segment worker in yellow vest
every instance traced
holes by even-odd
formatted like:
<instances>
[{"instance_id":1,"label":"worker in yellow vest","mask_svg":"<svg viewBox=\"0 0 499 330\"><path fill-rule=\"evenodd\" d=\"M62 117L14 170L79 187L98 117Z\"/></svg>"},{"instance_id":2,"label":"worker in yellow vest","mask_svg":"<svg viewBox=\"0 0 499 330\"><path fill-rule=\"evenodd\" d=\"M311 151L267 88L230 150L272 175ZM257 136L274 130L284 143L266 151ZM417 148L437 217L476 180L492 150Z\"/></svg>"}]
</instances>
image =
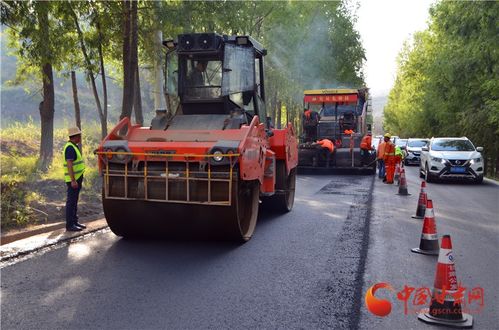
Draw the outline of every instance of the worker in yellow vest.
<instances>
[{"instance_id":1,"label":"worker in yellow vest","mask_svg":"<svg viewBox=\"0 0 499 330\"><path fill-rule=\"evenodd\" d=\"M68 128L69 141L65 145L63 151L64 176L67 187L66 214L66 231L80 231L86 228L86 226L78 222L77 209L79 195L82 185L85 166L79 144L81 141L81 133L80 129L76 127Z\"/></svg>"}]
</instances>

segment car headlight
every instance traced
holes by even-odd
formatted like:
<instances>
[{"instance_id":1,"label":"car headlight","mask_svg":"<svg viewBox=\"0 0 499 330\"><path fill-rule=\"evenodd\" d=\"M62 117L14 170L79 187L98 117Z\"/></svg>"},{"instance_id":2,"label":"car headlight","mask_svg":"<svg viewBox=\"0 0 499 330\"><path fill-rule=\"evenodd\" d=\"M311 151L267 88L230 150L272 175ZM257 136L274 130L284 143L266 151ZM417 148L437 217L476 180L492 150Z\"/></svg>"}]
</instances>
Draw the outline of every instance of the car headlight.
<instances>
[{"instance_id":1,"label":"car headlight","mask_svg":"<svg viewBox=\"0 0 499 330\"><path fill-rule=\"evenodd\" d=\"M218 150L213 153L213 157L212 157L215 162L221 162L224 158L223 153L219 150Z\"/></svg>"},{"instance_id":2,"label":"car headlight","mask_svg":"<svg viewBox=\"0 0 499 330\"><path fill-rule=\"evenodd\" d=\"M473 164L477 163L481 163L482 162L482 158L480 157L472 159L471 159L470 163Z\"/></svg>"},{"instance_id":3,"label":"car headlight","mask_svg":"<svg viewBox=\"0 0 499 330\"><path fill-rule=\"evenodd\" d=\"M441 158L435 157L431 157L431 161L444 164L445 162L445 160Z\"/></svg>"}]
</instances>

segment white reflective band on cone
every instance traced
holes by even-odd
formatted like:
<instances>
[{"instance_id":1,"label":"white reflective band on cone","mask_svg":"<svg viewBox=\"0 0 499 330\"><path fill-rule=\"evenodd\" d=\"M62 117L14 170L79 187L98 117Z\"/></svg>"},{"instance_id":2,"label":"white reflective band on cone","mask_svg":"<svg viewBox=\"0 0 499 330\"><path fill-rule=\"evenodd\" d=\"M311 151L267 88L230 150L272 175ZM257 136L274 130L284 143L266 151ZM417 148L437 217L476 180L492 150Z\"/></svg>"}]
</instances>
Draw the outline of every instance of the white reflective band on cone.
<instances>
[{"instance_id":1,"label":"white reflective band on cone","mask_svg":"<svg viewBox=\"0 0 499 330\"><path fill-rule=\"evenodd\" d=\"M423 233L422 236L423 239L428 240L438 240L438 235L436 234L427 234Z\"/></svg>"},{"instance_id":2,"label":"white reflective band on cone","mask_svg":"<svg viewBox=\"0 0 499 330\"><path fill-rule=\"evenodd\" d=\"M438 259L438 263L452 265L454 265L454 259L453 254L451 249L445 249L441 248L440 251Z\"/></svg>"},{"instance_id":3,"label":"white reflective band on cone","mask_svg":"<svg viewBox=\"0 0 499 330\"><path fill-rule=\"evenodd\" d=\"M456 301L455 296L454 296L457 292L457 290L447 290L446 288L445 293L445 301ZM442 289L434 288L433 291L433 296L434 298L436 294L440 295L444 292L443 291Z\"/></svg>"},{"instance_id":4,"label":"white reflective band on cone","mask_svg":"<svg viewBox=\"0 0 499 330\"><path fill-rule=\"evenodd\" d=\"M426 208L425 213L425 217L428 218L434 218L434 213L432 208Z\"/></svg>"}]
</instances>

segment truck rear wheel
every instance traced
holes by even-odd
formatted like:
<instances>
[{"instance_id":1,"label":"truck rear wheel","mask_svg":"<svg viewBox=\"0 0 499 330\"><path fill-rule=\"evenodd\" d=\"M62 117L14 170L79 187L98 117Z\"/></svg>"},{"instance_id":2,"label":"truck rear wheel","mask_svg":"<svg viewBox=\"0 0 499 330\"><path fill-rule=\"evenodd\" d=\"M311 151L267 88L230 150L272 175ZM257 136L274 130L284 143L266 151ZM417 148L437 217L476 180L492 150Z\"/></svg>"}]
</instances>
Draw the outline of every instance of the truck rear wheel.
<instances>
[{"instance_id":1,"label":"truck rear wheel","mask_svg":"<svg viewBox=\"0 0 499 330\"><path fill-rule=\"evenodd\" d=\"M284 213L288 212L292 210L294 204L294 200L296 183L296 168L291 169L289 174L286 173L286 167L285 162L280 160L276 164L276 193L272 196L263 198L263 204L266 209L270 210L275 212Z\"/></svg>"}]
</instances>

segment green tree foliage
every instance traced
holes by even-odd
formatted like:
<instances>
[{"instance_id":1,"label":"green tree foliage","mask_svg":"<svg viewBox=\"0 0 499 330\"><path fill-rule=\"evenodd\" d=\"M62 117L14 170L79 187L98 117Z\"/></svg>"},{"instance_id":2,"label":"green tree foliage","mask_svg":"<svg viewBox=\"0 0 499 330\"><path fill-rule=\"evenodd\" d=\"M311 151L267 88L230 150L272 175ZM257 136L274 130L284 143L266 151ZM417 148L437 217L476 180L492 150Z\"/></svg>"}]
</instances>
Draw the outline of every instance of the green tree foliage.
<instances>
[{"instance_id":1,"label":"green tree foliage","mask_svg":"<svg viewBox=\"0 0 499 330\"><path fill-rule=\"evenodd\" d=\"M58 22L54 14L57 10L58 3L46 1L14 1L6 3L2 2L1 9L1 22L9 27L8 32L10 36L11 45L17 50L19 65L17 72L17 80L24 80L33 76L40 81L42 88L43 101L39 104L39 109L41 121L40 154L39 168L44 171L48 169L52 160L53 152L54 95L54 86L53 69L60 68L66 59L70 48L66 32Z\"/></svg>"},{"instance_id":2,"label":"green tree foliage","mask_svg":"<svg viewBox=\"0 0 499 330\"><path fill-rule=\"evenodd\" d=\"M175 38L179 33L202 32L216 32L222 34L248 34L262 43L268 50L266 61L267 112L274 117L284 109L288 111L281 116L283 121L287 117L297 125L301 108L304 89L331 87L362 87L364 83L362 68L366 56L358 33L354 28L355 16L349 8L350 1L290 1L169 1L165 2L137 1L138 32L138 60L142 78L152 80L153 74L143 76L142 72L154 67L157 56L154 34L160 28L164 39ZM63 2L47 2L53 7L51 18L58 22L59 31L56 36L65 36L68 40L60 44L70 51L63 62L65 70L79 68L94 76L102 70L100 63L99 46L104 45L103 51L108 73L123 84L123 1L92 1L88 2L72 2L70 7ZM81 44L86 46L88 61L82 56ZM80 36L75 26L75 14L81 30ZM16 42L23 39L14 33L11 40ZM106 118L104 101L104 110L99 112L101 118ZM25 7L38 1L24 2ZM17 49L25 49L16 44ZM12 27L16 29L16 21Z\"/></svg>"},{"instance_id":3,"label":"green tree foliage","mask_svg":"<svg viewBox=\"0 0 499 330\"><path fill-rule=\"evenodd\" d=\"M385 111L385 129L402 136L467 136L477 145L484 146L486 155L489 160L489 173L496 173L499 165L499 84L498 77L499 56L498 49L499 41L498 26L499 2L459 2L443 1L433 6L430 11L431 20L428 30L416 34L411 45L406 45L399 56L398 72L395 84L389 95L389 99Z\"/></svg>"}]
</instances>

